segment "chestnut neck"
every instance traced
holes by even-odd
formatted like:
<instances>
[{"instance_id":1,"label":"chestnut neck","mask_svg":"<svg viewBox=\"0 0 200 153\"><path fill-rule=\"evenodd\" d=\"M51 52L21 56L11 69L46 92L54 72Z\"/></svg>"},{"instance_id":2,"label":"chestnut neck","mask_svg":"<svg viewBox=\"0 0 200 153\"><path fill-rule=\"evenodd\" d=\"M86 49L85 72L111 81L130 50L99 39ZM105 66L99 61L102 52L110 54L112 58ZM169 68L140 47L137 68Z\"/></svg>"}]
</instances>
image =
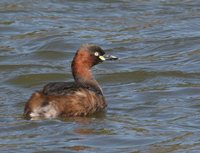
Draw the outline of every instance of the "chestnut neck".
<instances>
[{"instance_id":1,"label":"chestnut neck","mask_svg":"<svg viewBox=\"0 0 200 153\"><path fill-rule=\"evenodd\" d=\"M72 62L72 63L71 67L73 76L76 83L77 82L83 84L88 84L94 86L94 87L99 89L102 93L102 90L99 85L95 78L94 77L91 70L92 66L92 64L88 62L81 60L79 60L79 58L75 56Z\"/></svg>"}]
</instances>

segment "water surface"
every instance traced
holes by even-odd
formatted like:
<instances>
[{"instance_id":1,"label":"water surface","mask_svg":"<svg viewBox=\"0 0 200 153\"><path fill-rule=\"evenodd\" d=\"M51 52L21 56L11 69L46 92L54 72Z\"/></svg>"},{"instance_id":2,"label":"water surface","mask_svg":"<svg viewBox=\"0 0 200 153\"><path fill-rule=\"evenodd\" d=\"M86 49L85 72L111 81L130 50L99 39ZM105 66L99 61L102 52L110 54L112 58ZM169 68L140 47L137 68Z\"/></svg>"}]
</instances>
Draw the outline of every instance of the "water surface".
<instances>
[{"instance_id":1,"label":"water surface","mask_svg":"<svg viewBox=\"0 0 200 153\"><path fill-rule=\"evenodd\" d=\"M135 153L172 153L197 153L200 149L199 127L200 123L200 24L200 2L196 0L164 0L160 1L152 0L148 1L144 0L91 1L35 0L1 0L0 5L0 152L32 152L36 153L43 152L82 152L89 153L93 152L116 153L126 152ZM26 101L34 91L41 89L47 82L58 81L72 81L70 66L71 60L79 46L85 43L94 43L99 45L109 53L121 57L119 61L106 63L96 66L93 70L96 77L102 87L109 106L106 114L95 117L85 118L45 120L37 121L27 121L22 118L23 109Z\"/></svg>"}]
</instances>

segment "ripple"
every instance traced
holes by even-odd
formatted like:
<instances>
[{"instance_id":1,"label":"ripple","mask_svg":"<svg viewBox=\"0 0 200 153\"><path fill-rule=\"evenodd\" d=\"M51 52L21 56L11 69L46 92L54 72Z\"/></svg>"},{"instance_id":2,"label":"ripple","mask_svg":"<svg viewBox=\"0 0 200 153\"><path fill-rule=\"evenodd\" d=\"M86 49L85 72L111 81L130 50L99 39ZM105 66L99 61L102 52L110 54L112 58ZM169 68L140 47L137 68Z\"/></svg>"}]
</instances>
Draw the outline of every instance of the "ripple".
<instances>
[{"instance_id":1,"label":"ripple","mask_svg":"<svg viewBox=\"0 0 200 153\"><path fill-rule=\"evenodd\" d=\"M140 82L145 81L145 80L154 78L159 77L168 77L185 78L196 78L198 79L200 74L198 73L187 73L179 71L165 71L161 72L145 71L135 71L131 72L125 72L115 73L109 74L109 73L103 76L99 79L100 81L104 80L104 82L108 83L110 82L123 84L123 83Z\"/></svg>"},{"instance_id":2,"label":"ripple","mask_svg":"<svg viewBox=\"0 0 200 153\"><path fill-rule=\"evenodd\" d=\"M44 82L56 81L60 80L64 80L64 79L69 77L69 75L63 74L58 74L60 73L56 74L57 73L50 74L51 73L47 74L32 74L22 75L9 80L7 82L11 84L16 86L27 87L36 86L42 84L44 84Z\"/></svg>"}]
</instances>

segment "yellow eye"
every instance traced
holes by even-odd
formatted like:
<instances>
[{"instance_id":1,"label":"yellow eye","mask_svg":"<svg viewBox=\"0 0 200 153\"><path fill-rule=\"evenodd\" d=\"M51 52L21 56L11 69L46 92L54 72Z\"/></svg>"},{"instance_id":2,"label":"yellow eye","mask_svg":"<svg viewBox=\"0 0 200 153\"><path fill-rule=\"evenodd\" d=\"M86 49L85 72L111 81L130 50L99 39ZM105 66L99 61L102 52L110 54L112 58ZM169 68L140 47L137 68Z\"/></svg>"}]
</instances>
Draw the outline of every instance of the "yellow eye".
<instances>
[{"instance_id":1,"label":"yellow eye","mask_svg":"<svg viewBox=\"0 0 200 153\"><path fill-rule=\"evenodd\" d=\"M94 53L95 56L99 56L99 53L97 52Z\"/></svg>"}]
</instances>

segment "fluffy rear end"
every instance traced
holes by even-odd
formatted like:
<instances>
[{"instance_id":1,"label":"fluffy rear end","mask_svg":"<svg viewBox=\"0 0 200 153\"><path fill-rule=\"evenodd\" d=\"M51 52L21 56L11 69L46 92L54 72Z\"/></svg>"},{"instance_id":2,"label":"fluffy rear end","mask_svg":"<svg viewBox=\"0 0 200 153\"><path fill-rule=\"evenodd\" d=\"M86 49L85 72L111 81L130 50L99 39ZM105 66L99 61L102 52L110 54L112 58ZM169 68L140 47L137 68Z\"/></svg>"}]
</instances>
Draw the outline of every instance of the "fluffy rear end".
<instances>
[{"instance_id":1,"label":"fluffy rear end","mask_svg":"<svg viewBox=\"0 0 200 153\"><path fill-rule=\"evenodd\" d=\"M33 94L28 101L25 106L24 113L25 118L29 119L38 118L43 118L41 117L48 118L53 118L57 116L57 112L54 106L48 101L47 97L40 92L37 92Z\"/></svg>"}]
</instances>

